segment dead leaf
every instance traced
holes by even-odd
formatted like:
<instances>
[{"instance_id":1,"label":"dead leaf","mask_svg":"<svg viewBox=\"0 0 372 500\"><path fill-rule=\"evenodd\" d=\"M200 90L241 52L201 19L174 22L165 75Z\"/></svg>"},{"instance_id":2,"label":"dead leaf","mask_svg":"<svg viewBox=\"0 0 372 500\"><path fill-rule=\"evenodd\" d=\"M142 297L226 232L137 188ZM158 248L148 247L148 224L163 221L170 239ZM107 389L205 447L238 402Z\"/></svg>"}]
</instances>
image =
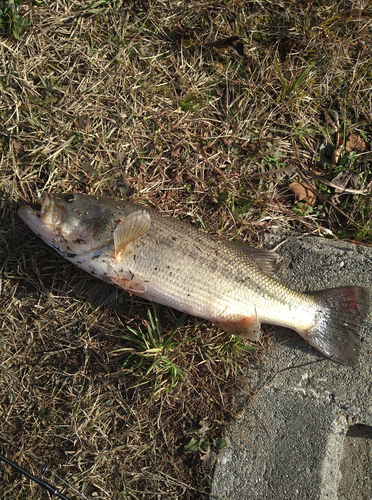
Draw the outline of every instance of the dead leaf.
<instances>
[{"instance_id":1,"label":"dead leaf","mask_svg":"<svg viewBox=\"0 0 372 500\"><path fill-rule=\"evenodd\" d=\"M349 180L349 187L350 185L352 189L357 189L359 185L360 181L360 179L359 174L355 173L352 173Z\"/></svg>"},{"instance_id":2,"label":"dead leaf","mask_svg":"<svg viewBox=\"0 0 372 500\"><path fill-rule=\"evenodd\" d=\"M225 47L230 47L234 49L240 56L244 56L244 45L243 43L238 36L232 36L227 38L219 40L209 42L205 42L203 45L207 47L213 47L219 49Z\"/></svg>"},{"instance_id":3,"label":"dead leaf","mask_svg":"<svg viewBox=\"0 0 372 500\"><path fill-rule=\"evenodd\" d=\"M171 153L170 153L172 158L175 158L179 156L181 151L181 146L180 146L176 148L171 151Z\"/></svg>"},{"instance_id":4,"label":"dead leaf","mask_svg":"<svg viewBox=\"0 0 372 500\"><path fill-rule=\"evenodd\" d=\"M211 449L210 445L208 445L206 453L203 459L203 468L208 471L211 470L217 457L217 454L213 451Z\"/></svg>"},{"instance_id":5,"label":"dead leaf","mask_svg":"<svg viewBox=\"0 0 372 500\"><path fill-rule=\"evenodd\" d=\"M332 179L332 183L340 187L336 188L335 191L337 193L341 193L346 187L348 183L351 176L349 172L340 172L336 177Z\"/></svg>"},{"instance_id":6,"label":"dead leaf","mask_svg":"<svg viewBox=\"0 0 372 500\"><path fill-rule=\"evenodd\" d=\"M200 430L199 428L198 432L200 435L204 435L207 431L209 429L210 425L208 422L201 420L200 422L199 420Z\"/></svg>"},{"instance_id":7,"label":"dead leaf","mask_svg":"<svg viewBox=\"0 0 372 500\"><path fill-rule=\"evenodd\" d=\"M225 137L221 138L222 142L226 145L224 146L231 147L233 143L233 139L229 139Z\"/></svg>"},{"instance_id":8,"label":"dead leaf","mask_svg":"<svg viewBox=\"0 0 372 500\"><path fill-rule=\"evenodd\" d=\"M319 176L323 176L324 174L325 173L321 170L317 164L311 163L309 161L308 165L310 169L311 169L313 173Z\"/></svg>"},{"instance_id":9,"label":"dead leaf","mask_svg":"<svg viewBox=\"0 0 372 500\"><path fill-rule=\"evenodd\" d=\"M86 129L88 126L90 122L90 120L89 116L85 115L78 115L77 124L78 128L81 129Z\"/></svg>"},{"instance_id":10,"label":"dead leaf","mask_svg":"<svg viewBox=\"0 0 372 500\"><path fill-rule=\"evenodd\" d=\"M335 194L332 195L330 199L334 205L340 205L343 201L347 195L347 191L345 192L349 184L352 189L356 189L360 183L359 175L355 173L345 172L340 172L336 177L332 179L332 184L339 187L335 187Z\"/></svg>"},{"instance_id":11,"label":"dead leaf","mask_svg":"<svg viewBox=\"0 0 372 500\"><path fill-rule=\"evenodd\" d=\"M114 162L113 161L113 166L118 167L120 167L123 163L127 155L123 152L118 152L118 153Z\"/></svg>"},{"instance_id":12,"label":"dead leaf","mask_svg":"<svg viewBox=\"0 0 372 500\"><path fill-rule=\"evenodd\" d=\"M360 136L356 134L352 134L346 142L346 148L345 146L346 151L350 153L350 152L363 153L366 149L366 143L362 140Z\"/></svg>"},{"instance_id":13,"label":"dead leaf","mask_svg":"<svg viewBox=\"0 0 372 500\"><path fill-rule=\"evenodd\" d=\"M13 148L18 151L21 152L23 149L23 147L21 143L15 140L13 140Z\"/></svg>"},{"instance_id":14,"label":"dead leaf","mask_svg":"<svg viewBox=\"0 0 372 500\"><path fill-rule=\"evenodd\" d=\"M297 203L301 201L305 201L306 202L312 206L314 206L316 202L316 196L314 193L306 184L297 182L294 182L289 185L290 190L294 193L295 197L295 203Z\"/></svg>"}]
</instances>

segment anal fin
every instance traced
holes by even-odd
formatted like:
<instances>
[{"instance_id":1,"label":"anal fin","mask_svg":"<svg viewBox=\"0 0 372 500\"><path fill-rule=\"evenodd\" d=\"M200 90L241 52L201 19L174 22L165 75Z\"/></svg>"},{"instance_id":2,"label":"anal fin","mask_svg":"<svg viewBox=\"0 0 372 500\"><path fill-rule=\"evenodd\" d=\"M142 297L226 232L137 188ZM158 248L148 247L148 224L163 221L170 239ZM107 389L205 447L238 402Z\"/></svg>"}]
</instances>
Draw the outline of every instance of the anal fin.
<instances>
[{"instance_id":1,"label":"anal fin","mask_svg":"<svg viewBox=\"0 0 372 500\"><path fill-rule=\"evenodd\" d=\"M239 316L224 320L220 321L214 321L215 324L222 329L237 336L250 339L250 340L257 341L260 337L261 331L260 322L256 315L250 317L248 316Z\"/></svg>"}]
</instances>

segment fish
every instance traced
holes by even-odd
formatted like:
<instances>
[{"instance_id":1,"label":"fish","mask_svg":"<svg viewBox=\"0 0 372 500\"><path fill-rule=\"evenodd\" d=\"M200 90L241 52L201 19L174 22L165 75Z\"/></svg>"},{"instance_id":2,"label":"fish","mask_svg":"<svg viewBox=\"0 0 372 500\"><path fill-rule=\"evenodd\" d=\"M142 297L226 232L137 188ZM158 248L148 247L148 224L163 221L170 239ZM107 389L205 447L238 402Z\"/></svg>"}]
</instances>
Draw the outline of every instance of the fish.
<instances>
[{"instance_id":1,"label":"fish","mask_svg":"<svg viewBox=\"0 0 372 500\"><path fill-rule=\"evenodd\" d=\"M304 293L293 290L273 277L276 256L268 251L262 251L245 244L228 241L192 226L187 222L152 209L123 199L69 193L43 193L41 201L41 210L37 211L27 205L20 206L17 213L27 226L63 257L89 273L132 294L206 320L235 335L257 341L261 334L261 322L292 329L325 356L342 365L355 366L358 361L361 346L360 331L367 317L370 303L369 289L357 285Z\"/></svg>"}]
</instances>

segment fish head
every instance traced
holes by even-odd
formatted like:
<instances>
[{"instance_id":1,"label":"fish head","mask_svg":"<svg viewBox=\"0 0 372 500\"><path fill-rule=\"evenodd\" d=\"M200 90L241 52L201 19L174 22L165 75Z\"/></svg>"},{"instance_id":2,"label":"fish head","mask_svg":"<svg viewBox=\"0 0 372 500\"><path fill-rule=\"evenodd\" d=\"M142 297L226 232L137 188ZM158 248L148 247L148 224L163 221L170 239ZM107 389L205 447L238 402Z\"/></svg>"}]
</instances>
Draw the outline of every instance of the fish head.
<instances>
[{"instance_id":1,"label":"fish head","mask_svg":"<svg viewBox=\"0 0 372 500\"><path fill-rule=\"evenodd\" d=\"M88 196L72 193L57 194L43 193L41 203L41 211L36 211L28 206L21 206L17 213L25 223L48 244L63 254L85 255L96 251L110 243L112 239L112 218L108 217L106 206L97 203L97 198L93 196Z\"/></svg>"}]
</instances>

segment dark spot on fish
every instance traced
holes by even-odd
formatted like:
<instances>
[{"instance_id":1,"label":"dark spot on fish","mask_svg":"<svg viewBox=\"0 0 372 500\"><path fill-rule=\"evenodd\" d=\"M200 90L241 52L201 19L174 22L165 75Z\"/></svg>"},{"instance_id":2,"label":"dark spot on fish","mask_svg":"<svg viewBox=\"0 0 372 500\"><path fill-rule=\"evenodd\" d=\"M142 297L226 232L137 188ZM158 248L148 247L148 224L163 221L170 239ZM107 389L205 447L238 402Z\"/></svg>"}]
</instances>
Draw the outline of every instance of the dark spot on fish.
<instances>
[{"instance_id":1,"label":"dark spot on fish","mask_svg":"<svg viewBox=\"0 0 372 500\"><path fill-rule=\"evenodd\" d=\"M72 258L76 257L77 254L75 253L68 253L67 251L66 256L68 258Z\"/></svg>"}]
</instances>

